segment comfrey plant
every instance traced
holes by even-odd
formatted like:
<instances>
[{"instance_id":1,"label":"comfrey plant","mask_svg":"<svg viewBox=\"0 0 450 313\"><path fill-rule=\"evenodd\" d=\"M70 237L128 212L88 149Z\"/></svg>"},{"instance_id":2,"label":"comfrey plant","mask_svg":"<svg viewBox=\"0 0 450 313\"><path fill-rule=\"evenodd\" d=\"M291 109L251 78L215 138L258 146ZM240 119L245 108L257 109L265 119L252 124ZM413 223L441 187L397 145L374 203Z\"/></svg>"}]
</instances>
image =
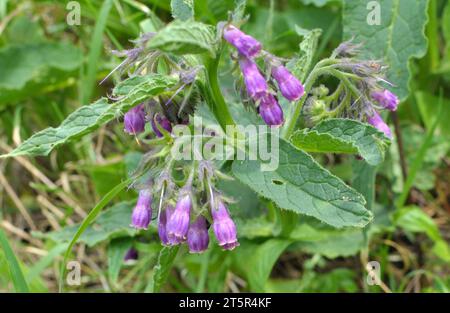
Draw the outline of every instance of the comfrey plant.
<instances>
[{"instance_id":1,"label":"comfrey plant","mask_svg":"<svg viewBox=\"0 0 450 313\"><path fill-rule=\"evenodd\" d=\"M285 123L283 110L278 101L278 94L301 108L303 102L308 103L304 108L306 118L310 124L314 125L325 119L344 117L367 122L381 131L388 137L392 136L389 128L378 113L379 109L396 110L399 101L393 93L381 87L380 83L386 82L383 73L385 68L377 62L354 59L358 46L346 41L334 51L331 58L320 61L312 71L307 81L309 94L305 96L305 88L298 78L289 70L281 59L263 50L260 42L228 22L218 24L218 32L235 50L230 57L239 64L247 95L264 122L271 127L279 127ZM220 173L213 162L203 160L182 166L191 172L183 185L178 189L171 176L174 162L166 158L157 184L148 183L139 193L139 197L132 215L132 226L138 229L147 229L151 219L151 189L156 194L160 194L157 219L158 232L162 244L167 246L178 245L186 242L191 253L201 253L207 249L210 242L208 228L211 227L220 247L227 250L231 250L238 246L237 229L228 211L225 198L216 190L215 183L216 177L215 172ZM202 93L202 88L194 85L200 72L194 67L182 69L182 64L186 65L188 60L179 59L177 63L170 63L173 73L179 75L180 83L169 98L160 97L159 102L152 99L146 103L142 103L129 110L124 116L125 132L134 135L144 132L144 126L148 121L156 138L168 137L164 144L170 143L172 127L176 124L188 123L187 111L192 114L195 101L210 96ZM333 93L329 94L327 88L322 85L315 88L313 84L320 76L333 76L339 78L339 84ZM187 86L197 89L197 95L192 96L192 90L186 91ZM262 60L263 68L258 67L258 60ZM199 150L193 154L202 154ZM175 106L176 112L170 109ZM183 104L177 105L177 100Z\"/></svg>"},{"instance_id":2,"label":"comfrey plant","mask_svg":"<svg viewBox=\"0 0 450 313\"><path fill-rule=\"evenodd\" d=\"M389 127L380 115L383 110L395 111L400 101L390 90L396 87L385 78L386 66L379 61L362 59L359 55L360 46L351 40L340 44L329 57L312 64L314 51L318 38L317 32L303 30L299 53L286 60L266 50L258 40L242 30L245 20L240 7L225 21L213 26L197 22L191 17L184 20L176 20L155 32L142 35L131 49L115 53L126 59L113 71L116 77L128 76L115 86L109 99L102 99L73 113L57 128L50 128L37 133L8 155L46 155L57 145L83 136L106 122L123 117L123 132L137 140L145 154L126 182L118 187L129 186L138 192L137 202L130 216L130 223L138 232L157 230L162 245L171 248L185 244L191 253L203 253L214 243L224 250L232 250L239 246L240 216L238 194L230 195L219 187L221 182L235 179L251 191L276 218L280 236L289 236L301 213L333 227L365 227L373 217L364 195L324 168L307 152L356 154L370 166L381 163L392 135ZM233 69L236 93L228 92L218 75L228 73L227 66ZM275 166L267 168L268 158L256 153L256 144L266 152L271 148L276 159ZM186 158L178 158L174 151L183 146ZM255 126L266 128L258 134L248 135ZM200 118L204 123L195 123ZM214 150L224 153L209 153Z\"/></svg>"}]
</instances>

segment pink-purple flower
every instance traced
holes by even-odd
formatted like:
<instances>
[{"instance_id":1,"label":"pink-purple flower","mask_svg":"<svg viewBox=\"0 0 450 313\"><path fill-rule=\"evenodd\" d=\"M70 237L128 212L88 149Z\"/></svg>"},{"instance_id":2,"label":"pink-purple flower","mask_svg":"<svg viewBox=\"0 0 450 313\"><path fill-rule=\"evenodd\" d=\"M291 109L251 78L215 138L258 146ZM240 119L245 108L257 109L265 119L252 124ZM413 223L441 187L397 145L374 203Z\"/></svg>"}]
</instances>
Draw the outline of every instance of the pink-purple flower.
<instances>
[{"instance_id":1,"label":"pink-purple flower","mask_svg":"<svg viewBox=\"0 0 450 313\"><path fill-rule=\"evenodd\" d=\"M381 91L382 90L375 91L371 93L371 97L377 102L378 102L380 106L391 111L396 111L397 108L399 103L399 100L396 95L389 91L389 90L386 89Z\"/></svg>"},{"instance_id":2,"label":"pink-purple flower","mask_svg":"<svg viewBox=\"0 0 450 313\"><path fill-rule=\"evenodd\" d=\"M301 82L288 70L282 65L272 67L271 75L277 82L278 86L281 93L286 99L290 101L294 101L298 100L303 96L304 92L304 88Z\"/></svg>"},{"instance_id":3,"label":"pink-purple flower","mask_svg":"<svg viewBox=\"0 0 450 313\"><path fill-rule=\"evenodd\" d=\"M261 44L254 38L246 34L234 26L232 25L226 25L224 29L223 35L226 41L227 41L235 47L241 55L245 56L248 58L252 58L256 56L261 50Z\"/></svg>"},{"instance_id":4,"label":"pink-purple flower","mask_svg":"<svg viewBox=\"0 0 450 313\"><path fill-rule=\"evenodd\" d=\"M163 129L170 133L172 130L172 126L170 122L165 116L161 116L160 114L155 114L153 118L151 120L151 126L153 130L157 137L163 137L163 135L157 126L158 125Z\"/></svg>"},{"instance_id":5,"label":"pink-purple flower","mask_svg":"<svg viewBox=\"0 0 450 313\"><path fill-rule=\"evenodd\" d=\"M167 235L168 240L170 245L176 245L186 241L189 226L190 218L190 213L192 206L192 201L191 196L189 192L182 192L176 205L175 209L172 214L168 217L166 229Z\"/></svg>"},{"instance_id":6,"label":"pink-purple flower","mask_svg":"<svg viewBox=\"0 0 450 313\"><path fill-rule=\"evenodd\" d=\"M209 243L209 238L206 220L203 216L200 216L190 225L187 236L187 241L190 253L201 253L205 251L208 247Z\"/></svg>"},{"instance_id":7,"label":"pink-purple flower","mask_svg":"<svg viewBox=\"0 0 450 313\"><path fill-rule=\"evenodd\" d=\"M126 253L124 257L124 261L126 262L136 260L138 259L138 251L136 249L132 248L130 248Z\"/></svg>"},{"instance_id":8,"label":"pink-purple flower","mask_svg":"<svg viewBox=\"0 0 450 313\"><path fill-rule=\"evenodd\" d=\"M392 135L391 131L389 127L383 120L377 111L373 111L372 115L369 115L367 118L368 123L372 125L376 128L384 133L388 138L392 139Z\"/></svg>"},{"instance_id":9,"label":"pink-purple flower","mask_svg":"<svg viewBox=\"0 0 450 313\"><path fill-rule=\"evenodd\" d=\"M144 131L145 127L145 113L143 104L141 104L131 109L125 114L124 119L124 131L128 133L129 134L135 135Z\"/></svg>"},{"instance_id":10,"label":"pink-purple flower","mask_svg":"<svg viewBox=\"0 0 450 313\"><path fill-rule=\"evenodd\" d=\"M243 75L244 81L248 95L255 100L258 100L260 97L268 92L268 85L265 79L259 70L255 62L248 58L244 57L240 57L239 61L241 70Z\"/></svg>"},{"instance_id":11,"label":"pink-purple flower","mask_svg":"<svg viewBox=\"0 0 450 313\"><path fill-rule=\"evenodd\" d=\"M131 226L137 229L146 229L151 221L152 211L151 205L152 199L151 190L145 189L139 192L137 203L132 213L132 222Z\"/></svg>"},{"instance_id":12,"label":"pink-purple flower","mask_svg":"<svg viewBox=\"0 0 450 313\"><path fill-rule=\"evenodd\" d=\"M167 234L167 222L172 214L174 210L173 206L169 205L167 208L160 213L158 224L158 234L161 241L163 245L167 246L171 245L170 244Z\"/></svg>"},{"instance_id":13,"label":"pink-purple flower","mask_svg":"<svg viewBox=\"0 0 450 313\"><path fill-rule=\"evenodd\" d=\"M265 123L270 126L278 126L282 125L284 121L284 117L283 112L281 107L274 96L270 93L266 93L265 95L261 97L258 109L261 116Z\"/></svg>"},{"instance_id":14,"label":"pink-purple flower","mask_svg":"<svg viewBox=\"0 0 450 313\"><path fill-rule=\"evenodd\" d=\"M237 232L235 224L231 218L229 214L228 210L223 202L219 200L217 208L212 208L211 212L213 220L213 224L212 226L217 240L219 244L223 249L228 250L232 250L239 245L237 238Z\"/></svg>"}]
</instances>

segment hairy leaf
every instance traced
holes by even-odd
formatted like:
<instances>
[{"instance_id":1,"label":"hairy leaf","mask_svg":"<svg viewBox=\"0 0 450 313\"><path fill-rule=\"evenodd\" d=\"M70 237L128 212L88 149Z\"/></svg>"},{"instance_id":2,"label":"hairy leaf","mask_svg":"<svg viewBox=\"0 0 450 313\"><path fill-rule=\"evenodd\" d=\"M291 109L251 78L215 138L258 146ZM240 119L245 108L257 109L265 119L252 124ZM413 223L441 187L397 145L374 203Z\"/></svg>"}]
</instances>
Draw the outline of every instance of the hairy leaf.
<instances>
[{"instance_id":1,"label":"hairy leaf","mask_svg":"<svg viewBox=\"0 0 450 313\"><path fill-rule=\"evenodd\" d=\"M268 279L275 263L279 257L283 252L292 242L291 240L275 239L270 239L261 244L254 244L243 242L240 251L236 251L237 255L237 262L245 265L241 266L243 271L244 271L249 283L251 291L258 292L264 292L266 282Z\"/></svg>"},{"instance_id":2,"label":"hairy leaf","mask_svg":"<svg viewBox=\"0 0 450 313\"><path fill-rule=\"evenodd\" d=\"M199 22L191 21L183 21L177 20L169 24L154 36L148 43L148 48L160 50L176 54L197 54L207 52L214 55L216 50L215 43L215 32L213 27Z\"/></svg>"},{"instance_id":3,"label":"hairy leaf","mask_svg":"<svg viewBox=\"0 0 450 313\"><path fill-rule=\"evenodd\" d=\"M124 89L126 90L126 96L124 96L117 102L110 104L103 98L90 105L83 106L71 114L56 128L48 128L35 134L25 141L18 147L8 154L0 157L10 157L22 155L29 155L33 156L42 155L48 155L56 146L81 137L97 129L102 125L119 116L144 100L158 95L167 90L167 88L174 86L177 80L173 77L156 74L151 74L139 79L130 79L116 86L114 94L119 95L125 94ZM130 80L135 84L130 84L129 80Z\"/></svg>"},{"instance_id":4,"label":"hairy leaf","mask_svg":"<svg viewBox=\"0 0 450 313\"><path fill-rule=\"evenodd\" d=\"M348 119L329 119L320 123L309 130L305 129L297 131L292 135L291 140L292 144L301 150L309 152L332 153L342 153L346 154L357 153L366 160L369 165L377 165L383 161L385 151L390 141L386 136L371 125Z\"/></svg>"},{"instance_id":5,"label":"hairy leaf","mask_svg":"<svg viewBox=\"0 0 450 313\"><path fill-rule=\"evenodd\" d=\"M27 283L25 279L21 268L12 248L11 247L5 234L1 228L0 230L0 246L5 256L11 279L15 288L16 292L25 293L29 292L29 288Z\"/></svg>"},{"instance_id":6,"label":"hairy leaf","mask_svg":"<svg viewBox=\"0 0 450 313\"><path fill-rule=\"evenodd\" d=\"M349 187L341 180L319 165L311 156L304 152L296 149L289 143L280 138L279 145L279 167L274 171L261 171L262 161L256 160L234 161L232 166L234 175L262 196L275 202L280 208L311 216L337 228L348 226L364 227L372 218L372 214L364 208L365 202L363 196L353 189Z\"/></svg>"},{"instance_id":7,"label":"hairy leaf","mask_svg":"<svg viewBox=\"0 0 450 313\"><path fill-rule=\"evenodd\" d=\"M174 19L178 19L184 21L191 19L194 17L194 1L192 0L171 0L171 3L172 15Z\"/></svg>"},{"instance_id":8,"label":"hairy leaf","mask_svg":"<svg viewBox=\"0 0 450 313\"><path fill-rule=\"evenodd\" d=\"M91 247L99 243L112 238L124 236L133 236L135 232L130 226L130 217L135 202L121 202L112 206L105 211L100 213L94 223L88 226L78 239ZM59 230L43 234L41 233L34 233L35 236L41 238L47 238L59 243L67 242L71 240L79 228L81 224L77 224L75 225L67 226Z\"/></svg>"},{"instance_id":9,"label":"hairy leaf","mask_svg":"<svg viewBox=\"0 0 450 313\"><path fill-rule=\"evenodd\" d=\"M316 51L319 38L322 34L322 30L320 29L307 30L295 25L295 29L297 34L303 38L299 45L300 51L296 58L289 62L288 67L301 81L304 81L309 71L314 55Z\"/></svg>"},{"instance_id":10,"label":"hairy leaf","mask_svg":"<svg viewBox=\"0 0 450 313\"><path fill-rule=\"evenodd\" d=\"M149 290L152 292L159 292L161 288L164 284L169 274L176 256L179 250L179 246L173 246L171 247L163 247L160 252L157 263L153 270L153 274Z\"/></svg>"},{"instance_id":11,"label":"hairy leaf","mask_svg":"<svg viewBox=\"0 0 450 313\"><path fill-rule=\"evenodd\" d=\"M0 89L22 89L28 81L34 79L41 73L45 73L45 69L53 68L65 71L70 71L76 69L80 64L82 60L81 50L68 43L57 43L42 42L37 43L7 46L0 50L0 67L2 70L2 75L0 75Z\"/></svg>"},{"instance_id":12,"label":"hairy leaf","mask_svg":"<svg viewBox=\"0 0 450 313\"><path fill-rule=\"evenodd\" d=\"M116 283L119 276L120 270L124 262L124 258L127 252L132 246L132 238L128 237L123 237L121 238L117 238L112 240L108 246L107 255L108 253L108 276L112 282Z\"/></svg>"},{"instance_id":13,"label":"hairy leaf","mask_svg":"<svg viewBox=\"0 0 450 313\"><path fill-rule=\"evenodd\" d=\"M424 28L427 21L427 0L419 1L387 0L371 1L372 7L366 1L354 0L346 0L344 4L343 16L344 36L347 40L354 37L356 42L363 43L361 56L365 58L381 59L389 66L387 77L395 86L391 89L402 101L407 97L409 90L410 71L409 64L411 58L420 58L426 53L427 43L424 33Z\"/></svg>"}]
</instances>

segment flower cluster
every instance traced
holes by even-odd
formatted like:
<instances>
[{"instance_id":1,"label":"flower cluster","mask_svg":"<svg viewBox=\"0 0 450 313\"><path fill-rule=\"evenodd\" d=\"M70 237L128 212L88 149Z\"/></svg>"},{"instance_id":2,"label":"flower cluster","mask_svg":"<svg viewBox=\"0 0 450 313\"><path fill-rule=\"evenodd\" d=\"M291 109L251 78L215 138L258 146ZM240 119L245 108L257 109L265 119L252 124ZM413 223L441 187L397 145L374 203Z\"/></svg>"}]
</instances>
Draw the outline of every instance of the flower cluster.
<instances>
[{"instance_id":1,"label":"flower cluster","mask_svg":"<svg viewBox=\"0 0 450 313\"><path fill-rule=\"evenodd\" d=\"M297 101L304 95L304 89L301 83L292 73L287 70L277 58L262 50L261 43L254 38L244 33L233 25L229 24L223 28L223 36L225 40L235 47L238 52L239 63L248 95L255 102L258 107L259 113L266 124L272 126L281 126L284 122L284 118L283 111L276 97L273 92L269 87L270 83L266 79L260 71L254 59L263 53L266 57L266 61L267 67L270 72L270 76L276 83L281 94L289 101Z\"/></svg>"},{"instance_id":2,"label":"flower cluster","mask_svg":"<svg viewBox=\"0 0 450 313\"><path fill-rule=\"evenodd\" d=\"M214 191L211 185L211 174L207 177L210 199L203 204L200 210L196 204L194 198L194 194L201 195L201 192L195 193L191 178L189 178L184 187L181 188L177 194L175 206L171 205L171 195L164 197L167 199L159 199L161 204L166 200L165 208L160 207L157 225L159 237L163 245L168 246L178 245L186 242L191 253L202 253L208 248L210 240L208 230L210 224L220 247L226 250L231 250L238 246L237 233L236 227L234 222L231 218L229 212L221 195L216 191ZM132 226L137 229L147 229L151 220L152 210L151 206L152 198L150 189L144 189L139 192L139 196L135 207L132 214ZM199 166L200 171L203 166ZM204 209L206 205L209 209ZM167 180L167 176L163 179Z\"/></svg>"},{"instance_id":3,"label":"flower cluster","mask_svg":"<svg viewBox=\"0 0 450 313\"><path fill-rule=\"evenodd\" d=\"M144 104L140 104L126 112L124 116L124 131L131 135L136 135L145 131L145 123L149 122L153 131L157 137L163 137L162 129L170 133L172 130L172 123L164 116L158 113L154 113L149 116L146 113Z\"/></svg>"},{"instance_id":4,"label":"flower cluster","mask_svg":"<svg viewBox=\"0 0 450 313\"><path fill-rule=\"evenodd\" d=\"M360 60L354 57L358 52L361 45L355 45L351 41L347 41L337 47L330 58L322 61L316 67L317 70L321 70L324 76L334 76L340 81L338 86L334 92L329 95L329 90L322 85L313 89L310 95L306 101L305 112L307 120L313 123L316 123L323 119L335 117L341 117L357 119L366 121L384 133L388 138L392 138L392 134L388 126L383 120L378 111L384 110L395 111L399 103L397 96L382 86L381 83L386 83L392 85L384 78L386 68L377 61ZM317 67L323 62L323 68Z\"/></svg>"}]
</instances>

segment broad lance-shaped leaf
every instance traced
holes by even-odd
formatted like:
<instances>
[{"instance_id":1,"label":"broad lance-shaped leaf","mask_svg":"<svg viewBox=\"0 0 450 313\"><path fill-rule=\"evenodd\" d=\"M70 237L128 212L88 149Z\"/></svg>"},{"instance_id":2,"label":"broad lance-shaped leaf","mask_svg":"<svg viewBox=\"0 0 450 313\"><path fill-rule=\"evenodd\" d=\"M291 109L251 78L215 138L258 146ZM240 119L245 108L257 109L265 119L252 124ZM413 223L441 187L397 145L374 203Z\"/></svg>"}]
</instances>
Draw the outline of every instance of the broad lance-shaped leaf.
<instances>
[{"instance_id":1,"label":"broad lance-shaped leaf","mask_svg":"<svg viewBox=\"0 0 450 313\"><path fill-rule=\"evenodd\" d=\"M361 57L382 60L388 65L387 79L393 83L395 87L388 87L402 100L406 98L409 90L408 85L410 78L409 62L412 57L419 58L426 54L427 42L424 33L424 28L427 21L428 0L413 0L409 1L399 0L387 0L371 1L371 6L368 7L368 2L359 0L345 0L344 5L343 15L344 35L345 39L355 38L355 42L363 43Z\"/></svg>"},{"instance_id":2,"label":"broad lance-shaped leaf","mask_svg":"<svg viewBox=\"0 0 450 313\"><path fill-rule=\"evenodd\" d=\"M131 78L123 82L116 87L113 94L118 96L122 95L122 98L113 104L109 104L107 100L103 98L90 105L83 106L71 114L63 121L59 127L53 128L48 128L35 134L25 141L18 147L10 153L0 157L10 157L22 155L29 155L33 156L42 155L48 155L56 146L81 137L93 131L136 105L149 98L159 95L175 85L178 80L174 77L157 74L151 74L137 79Z\"/></svg>"},{"instance_id":3,"label":"broad lance-shaped leaf","mask_svg":"<svg viewBox=\"0 0 450 313\"><path fill-rule=\"evenodd\" d=\"M118 237L125 237L134 236L136 233L134 229L130 227L131 216L135 201L127 201L125 202L120 202L110 207L106 210L100 213L93 224L89 225L81 235L78 241L85 243L91 247L96 245L106 240ZM49 239L58 243L69 242L76 233L82 223L78 223L79 224L65 226L60 230L44 233L37 232L33 233L34 237Z\"/></svg>"},{"instance_id":4,"label":"broad lance-shaped leaf","mask_svg":"<svg viewBox=\"0 0 450 313\"><path fill-rule=\"evenodd\" d=\"M151 49L158 49L167 52L177 54L197 54L207 52L214 56L216 49L216 45L215 40L216 36L214 27L202 23L189 20L190 21L184 21L176 20L168 25L160 31L148 42L147 47Z\"/></svg>"},{"instance_id":5,"label":"broad lance-shaped leaf","mask_svg":"<svg viewBox=\"0 0 450 313\"><path fill-rule=\"evenodd\" d=\"M327 153L336 153L351 154L356 153L365 159L368 164L373 165L377 165L383 161L385 151L391 141L375 128L368 124L353 120L347 119L329 119L323 121L309 130L305 129L295 132L291 138L291 143L296 147L304 151L310 152Z\"/></svg>"},{"instance_id":6,"label":"broad lance-shaped leaf","mask_svg":"<svg viewBox=\"0 0 450 313\"><path fill-rule=\"evenodd\" d=\"M172 267L179 249L179 246L172 246L170 247L163 247L160 252L157 263L153 269L153 275L149 284L148 288L150 292L159 292L161 288L165 283Z\"/></svg>"},{"instance_id":7,"label":"broad lance-shaped leaf","mask_svg":"<svg viewBox=\"0 0 450 313\"><path fill-rule=\"evenodd\" d=\"M240 180L262 196L271 200L278 206L283 209L291 210L297 213L312 216L332 226L339 228L348 226L363 227L372 220L372 213L365 208L365 200L362 195L347 185L341 180L319 165L310 155L297 149L283 139L279 139L279 163L277 169L273 171L261 171L261 160L235 160L232 167L234 175Z\"/></svg>"},{"instance_id":8,"label":"broad lance-shaped leaf","mask_svg":"<svg viewBox=\"0 0 450 313\"><path fill-rule=\"evenodd\" d=\"M296 25L295 28L297 34L303 38L299 45L300 51L297 57L288 63L288 68L302 81L304 81L308 73L311 66L312 61L317 48L318 41L322 33L322 29L314 29L310 30L304 29Z\"/></svg>"}]
</instances>

